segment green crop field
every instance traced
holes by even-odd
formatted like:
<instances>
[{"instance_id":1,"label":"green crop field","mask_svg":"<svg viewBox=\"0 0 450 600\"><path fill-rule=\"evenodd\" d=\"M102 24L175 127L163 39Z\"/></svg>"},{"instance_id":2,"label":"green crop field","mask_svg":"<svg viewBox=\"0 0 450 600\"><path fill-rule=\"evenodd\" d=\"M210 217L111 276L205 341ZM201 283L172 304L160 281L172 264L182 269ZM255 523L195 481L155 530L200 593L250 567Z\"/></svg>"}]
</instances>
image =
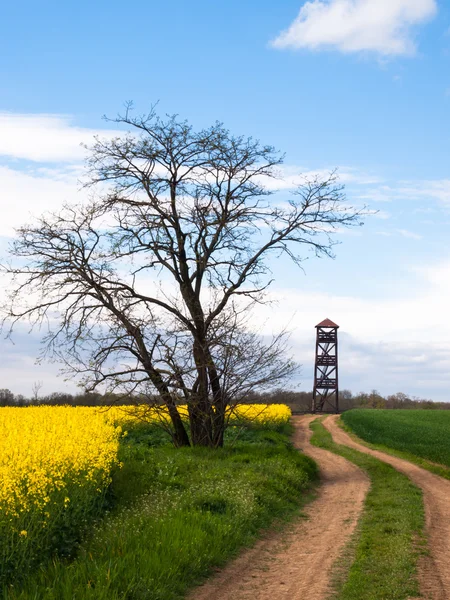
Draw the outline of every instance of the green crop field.
<instances>
[{"instance_id":1,"label":"green crop field","mask_svg":"<svg viewBox=\"0 0 450 600\"><path fill-rule=\"evenodd\" d=\"M389 410L355 409L344 413L341 417L346 426L362 439L372 444L385 446L404 453L408 453L421 458L450 467L450 411L442 410Z\"/></svg>"}]
</instances>

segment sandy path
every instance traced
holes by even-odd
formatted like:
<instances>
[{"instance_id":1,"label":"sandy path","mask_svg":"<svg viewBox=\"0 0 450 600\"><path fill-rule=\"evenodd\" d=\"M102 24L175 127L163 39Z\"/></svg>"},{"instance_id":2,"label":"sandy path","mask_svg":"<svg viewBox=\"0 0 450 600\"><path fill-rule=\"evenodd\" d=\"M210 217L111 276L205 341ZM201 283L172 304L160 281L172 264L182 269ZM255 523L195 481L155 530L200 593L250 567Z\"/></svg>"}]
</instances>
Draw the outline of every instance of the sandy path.
<instances>
[{"instance_id":1,"label":"sandy path","mask_svg":"<svg viewBox=\"0 0 450 600\"><path fill-rule=\"evenodd\" d=\"M345 445L366 453L370 454L392 466L409 477L414 484L421 488L423 492L426 520L426 530L431 556L423 559L419 565L419 576L421 592L425 598L435 600L445 600L450 599L450 481L442 478L405 460L369 448L356 442L336 424L337 415L324 419L324 425L332 434L334 441L339 444Z\"/></svg>"},{"instance_id":2,"label":"sandy path","mask_svg":"<svg viewBox=\"0 0 450 600\"><path fill-rule=\"evenodd\" d=\"M314 459L320 467L322 484L317 498L305 508L306 519L298 519L286 530L272 533L256 543L254 547L245 551L190 595L191 600L323 600L327 595L331 567L353 532L362 509L365 496L369 487L369 480L361 470L341 457L315 447L309 443L310 434L309 423L316 417L297 417L293 419L296 430L294 440L296 446Z\"/></svg>"}]
</instances>

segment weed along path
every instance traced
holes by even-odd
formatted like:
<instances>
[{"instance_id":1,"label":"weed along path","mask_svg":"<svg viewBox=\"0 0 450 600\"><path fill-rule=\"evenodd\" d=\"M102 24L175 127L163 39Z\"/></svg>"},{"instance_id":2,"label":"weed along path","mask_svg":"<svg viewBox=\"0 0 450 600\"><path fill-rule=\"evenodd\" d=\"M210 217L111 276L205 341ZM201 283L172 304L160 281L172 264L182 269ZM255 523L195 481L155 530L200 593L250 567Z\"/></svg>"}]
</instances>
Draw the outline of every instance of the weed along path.
<instances>
[{"instance_id":1,"label":"weed along path","mask_svg":"<svg viewBox=\"0 0 450 600\"><path fill-rule=\"evenodd\" d=\"M432 600L450 600L450 481L442 478L405 460L365 446L354 440L337 425L337 416L329 416L322 423L332 435L334 442L344 445L369 454L389 464L410 478L413 483L422 489L424 501L426 520L426 532L431 555L422 559L419 564L419 578L421 590L424 598Z\"/></svg>"},{"instance_id":2,"label":"weed along path","mask_svg":"<svg viewBox=\"0 0 450 600\"><path fill-rule=\"evenodd\" d=\"M328 596L330 572L334 562L339 556L354 530L362 510L365 497L369 487L369 479L359 468L341 457L311 445L309 441L310 435L309 424L315 417L298 417L293 419L295 429L294 444L318 463L321 474L321 484L318 495L304 510L305 518L298 519L282 531L272 532L256 543L254 547L243 552L223 569L189 595L190 600L319 600L323 600Z\"/></svg>"}]
</instances>

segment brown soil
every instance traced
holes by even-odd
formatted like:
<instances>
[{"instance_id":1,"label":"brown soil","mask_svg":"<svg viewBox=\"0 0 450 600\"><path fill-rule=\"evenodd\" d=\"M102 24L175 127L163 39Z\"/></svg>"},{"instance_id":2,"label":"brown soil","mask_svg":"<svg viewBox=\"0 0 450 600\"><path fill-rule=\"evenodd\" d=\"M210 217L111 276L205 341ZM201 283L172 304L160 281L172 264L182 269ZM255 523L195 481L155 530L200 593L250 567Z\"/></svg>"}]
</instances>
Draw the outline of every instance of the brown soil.
<instances>
[{"instance_id":1,"label":"brown soil","mask_svg":"<svg viewBox=\"0 0 450 600\"><path fill-rule=\"evenodd\" d=\"M426 520L426 532L428 540L430 555L422 559L419 564L419 576L421 591L425 599L442 600L450 599L450 481L442 478L405 460L374 450L370 449L354 440L338 426L335 415L324 419L324 425L331 433L335 442L372 455L389 464L409 477L413 483L422 489L424 501Z\"/></svg>"},{"instance_id":2,"label":"brown soil","mask_svg":"<svg viewBox=\"0 0 450 600\"><path fill-rule=\"evenodd\" d=\"M295 445L319 464L321 475L321 484L318 497L305 508L306 519L298 519L287 530L272 532L256 543L254 547L242 553L190 595L191 600L323 600L328 594L331 567L348 541L357 523L369 485L368 477L353 464L338 456L313 446L309 442L310 435L309 424L315 417L298 417L293 419L295 427Z\"/></svg>"}]
</instances>

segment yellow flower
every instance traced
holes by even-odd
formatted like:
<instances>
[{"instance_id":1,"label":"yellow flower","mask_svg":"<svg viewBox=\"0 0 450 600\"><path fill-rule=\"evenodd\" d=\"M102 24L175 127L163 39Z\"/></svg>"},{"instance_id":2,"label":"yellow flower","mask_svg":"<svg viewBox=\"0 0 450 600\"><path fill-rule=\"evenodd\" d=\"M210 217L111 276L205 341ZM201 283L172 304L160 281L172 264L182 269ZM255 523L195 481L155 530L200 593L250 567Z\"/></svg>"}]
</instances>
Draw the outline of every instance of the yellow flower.
<instances>
[{"instance_id":1,"label":"yellow flower","mask_svg":"<svg viewBox=\"0 0 450 600\"><path fill-rule=\"evenodd\" d=\"M246 421L262 425L281 425L287 423L291 416L291 410L287 405L279 404L244 404L234 407L228 407L227 414L230 424ZM166 407L149 407L145 405L139 406L116 406L111 408L104 412L108 421L115 424L121 423L122 424L139 421L156 422L170 422L169 414ZM178 405L178 411L183 419L188 419L188 409L187 405Z\"/></svg>"},{"instance_id":2,"label":"yellow flower","mask_svg":"<svg viewBox=\"0 0 450 600\"><path fill-rule=\"evenodd\" d=\"M97 494L97 490L104 491L109 484L111 471L116 464L121 429L105 417L105 413L94 408L82 407L59 407L44 406L20 408L0 408L0 515L15 521L15 527L20 530L19 521L27 515L35 516L40 523L51 520L53 514L59 505L67 506L71 496L70 490L86 487L88 495Z\"/></svg>"},{"instance_id":3,"label":"yellow flower","mask_svg":"<svg viewBox=\"0 0 450 600\"><path fill-rule=\"evenodd\" d=\"M170 418L166 407L150 407L144 405L137 407L114 407L107 410L88 407L59 407L47 406L19 408L5 407L0 408L0 521L10 527L12 532L20 531L21 538L28 538L29 523L33 523L37 530L50 526L54 517L71 502L78 507L83 497L87 498L103 493L111 482L112 469L120 465L117 456L120 440L127 433L123 429L128 423L162 421L170 424ZM230 423L251 422L264 425L276 425L288 422L292 412L286 405L271 405L249 404L228 409L227 418ZM188 419L188 405L177 407L184 421Z\"/></svg>"}]
</instances>

